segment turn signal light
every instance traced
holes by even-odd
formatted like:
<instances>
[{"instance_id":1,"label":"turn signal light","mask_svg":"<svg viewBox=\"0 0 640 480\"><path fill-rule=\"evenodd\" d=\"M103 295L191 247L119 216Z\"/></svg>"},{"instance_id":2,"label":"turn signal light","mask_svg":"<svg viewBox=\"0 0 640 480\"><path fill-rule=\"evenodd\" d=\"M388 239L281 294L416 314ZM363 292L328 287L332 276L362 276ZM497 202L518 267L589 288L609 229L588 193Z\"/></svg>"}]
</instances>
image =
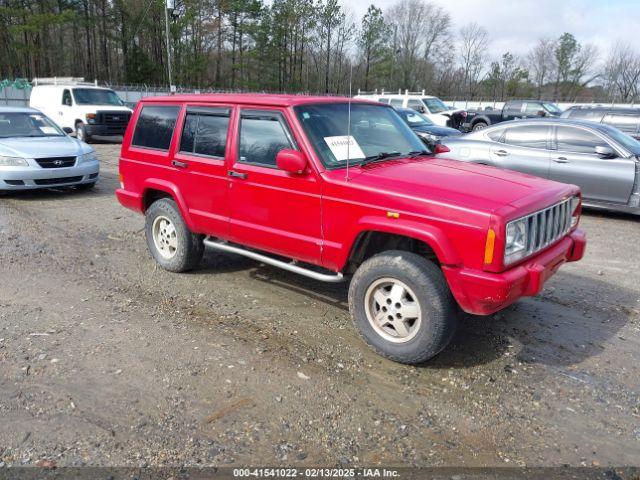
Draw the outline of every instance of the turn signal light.
<instances>
[{"instance_id":1,"label":"turn signal light","mask_svg":"<svg viewBox=\"0 0 640 480\"><path fill-rule=\"evenodd\" d=\"M440 144L436 144L434 148L434 154L438 154L450 152L450 150L447 146Z\"/></svg>"},{"instance_id":2,"label":"turn signal light","mask_svg":"<svg viewBox=\"0 0 640 480\"><path fill-rule=\"evenodd\" d=\"M486 243L485 247L484 262L486 264L491 264L493 261L494 255L495 239L496 235L494 229L489 229L487 235Z\"/></svg>"}]
</instances>

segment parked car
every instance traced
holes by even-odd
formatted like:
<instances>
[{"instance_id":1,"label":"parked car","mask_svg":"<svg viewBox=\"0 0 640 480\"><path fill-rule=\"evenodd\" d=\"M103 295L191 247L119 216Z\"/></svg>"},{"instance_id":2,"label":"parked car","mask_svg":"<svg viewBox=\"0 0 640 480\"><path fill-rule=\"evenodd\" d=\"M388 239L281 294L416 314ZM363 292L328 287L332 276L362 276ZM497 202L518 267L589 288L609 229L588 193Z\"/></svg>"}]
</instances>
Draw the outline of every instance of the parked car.
<instances>
[{"instance_id":1,"label":"parked car","mask_svg":"<svg viewBox=\"0 0 640 480\"><path fill-rule=\"evenodd\" d=\"M576 184L581 187L584 205L640 214L640 142L612 127L592 122L568 119L532 119L508 122L456 138L445 138L442 143L451 150L445 156L469 162L485 164L518 171L557 181Z\"/></svg>"},{"instance_id":2,"label":"parked car","mask_svg":"<svg viewBox=\"0 0 640 480\"><path fill-rule=\"evenodd\" d=\"M612 126L633 137L640 140L640 108L620 108L601 106L592 107L574 106L562 113L562 118L580 119L592 121Z\"/></svg>"},{"instance_id":3,"label":"parked car","mask_svg":"<svg viewBox=\"0 0 640 480\"><path fill-rule=\"evenodd\" d=\"M458 129L463 122L466 115L466 111L462 109L456 109L446 105L443 101L436 97L425 95L424 92L417 94L408 93L402 94L390 94L386 93L373 95L358 95L354 98L373 100L390 105L395 108L409 108L421 113L438 126L449 127Z\"/></svg>"},{"instance_id":4,"label":"parked car","mask_svg":"<svg viewBox=\"0 0 640 480\"><path fill-rule=\"evenodd\" d=\"M75 133L76 138L82 141L89 142L95 136L116 136L123 135L132 112L124 103L113 90L81 82L75 83L58 84L56 79L54 84L47 84L47 79L34 79L30 99L30 106L43 112L56 122L66 133Z\"/></svg>"},{"instance_id":5,"label":"parked car","mask_svg":"<svg viewBox=\"0 0 640 480\"><path fill-rule=\"evenodd\" d=\"M88 189L94 187L99 175L99 163L94 151L89 145L68 136L50 119L39 111L29 108L0 107L0 190L5 191L70 186L74 186L78 189Z\"/></svg>"},{"instance_id":6,"label":"parked car","mask_svg":"<svg viewBox=\"0 0 640 480\"><path fill-rule=\"evenodd\" d=\"M442 138L449 136L456 136L461 135L461 131L451 128L438 126L422 114L412 109L398 108L396 110L400 116L432 151Z\"/></svg>"},{"instance_id":7,"label":"parked car","mask_svg":"<svg viewBox=\"0 0 640 480\"><path fill-rule=\"evenodd\" d=\"M524 296L537 294L561 263L581 259L586 238L579 228L580 193L577 187L505 171L433 157L392 107L378 103L327 97L239 94L231 95L186 95L146 98L139 103L124 138L119 165L121 185L116 194L122 205L145 214L147 246L155 260L165 269L179 273L197 267L205 247L235 253L321 281L338 283L350 277L349 304L354 323L364 340L379 353L399 362L418 363L434 356L447 345L456 327L458 306L467 312L484 315L496 312Z\"/></svg>"},{"instance_id":8,"label":"parked car","mask_svg":"<svg viewBox=\"0 0 640 480\"><path fill-rule=\"evenodd\" d=\"M462 131L476 131L498 123L515 119L541 117L558 117L562 114L562 110L555 104L551 102L532 100L513 100L505 103L502 109L498 110L489 109L481 110L469 110L467 114L466 119L462 126Z\"/></svg>"}]
</instances>

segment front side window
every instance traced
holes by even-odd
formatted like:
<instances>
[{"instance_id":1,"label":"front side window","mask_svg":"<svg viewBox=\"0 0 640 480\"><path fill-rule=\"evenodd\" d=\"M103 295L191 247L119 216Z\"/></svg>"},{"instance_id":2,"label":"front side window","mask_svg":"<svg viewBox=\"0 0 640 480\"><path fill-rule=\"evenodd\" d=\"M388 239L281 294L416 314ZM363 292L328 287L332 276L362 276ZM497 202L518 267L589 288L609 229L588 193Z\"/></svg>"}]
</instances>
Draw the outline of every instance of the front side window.
<instances>
[{"instance_id":1,"label":"front side window","mask_svg":"<svg viewBox=\"0 0 640 480\"><path fill-rule=\"evenodd\" d=\"M439 113L450 110L439 98L425 98L423 100L428 109L432 113Z\"/></svg>"},{"instance_id":2,"label":"front side window","mask_svg":"<svg viewBox=\"0 0 640 480\"><path fill-rule=\"evenodd\" d=\"M282 115L276 112L249 110L241 111L240 128L240 143L239 148L240 162L270 167L276 167L276 156L281 150L294 148L292 139L286 127Z\"/></svg>"},{"instance_id":3,"label":"front side window","mask_svg":"<svg viewBox=\"0 0 640 480\"><path fill-rule=\"evenodd\" d=\"M65 136L64 132L54 123L50 119L39 113L8 112L0 113L0 138L25 137L34 137Z\"/></svg>"},{"instance_id":4,"label":"front side window","mask_svg":"<svg viewBox=\"0 0 640 480\"><path fill-rule=\"evenodd\" d=\"M189 108L187 112L181 139L180 148L180 152L216 157L224 158L229 122L230 109L226 108Z\"/></svg>"},{"instance_id":5,"label":"front side window","mask_svg":"<svg viewBox=\"0 0 640 480\"><path fill-rule=\"evenodd\" d=\"M132 141L132 146L162 150L169 150L180 107L176 106L144 106L141 111L136 125Z\"/></svg>"},{"instance_id":6,"label":"front side window","mask_svg":"<svg viewBox=\"0 0 640 480\"><path fill-rule=\"evenodd\" d=\"M504 128L500 128L498 129L494 129L488 132L486 132L487 137L491 139L492 141L499 142L502 140L505 130Z\"/></svg>"},{"instance_id":7,"label":"front side window","mask_svg":"<svg viewBox=\"0 0 640 480\"><path fill-rule=\"evenodd\" d=\"M545 110L554 115L559 115L564 111L554 103L548 102L543 102L542 105Z\"/></svg>"},{"instance_id":8,"label":"front side window","mask_svg":"<svg viewBox=\"0 0 640 480\"><path fill-rule=\"evenodd\" d=\"M72 99L71 94L69 90L65 90L63 91L62 100L62 104L68 106L72 106Z\"/></svg>"},{"instance_id":9,"label":"front side window","mask_svg":"<svg viewBox=\"0 0 640 480\"><path fill-rule=\"evenodd\" d=\"M541 111L543 111L541 104L537 103L526 102L524 108L524 114L528 116L535 116L539 115Z\"/></svg>"},{"instance_id":10,"label":"front side window","mask_svg":"<svg viewBox=\"0 0 640 480\"><path fill-rule=\"evenodd\" d=\"M549 127L544 125L521 126L508 128L505 133L504 139L504 143L510 145L530 148L545 149L547 148L547 143Z\"/></svg>"},{"instance_id":11,"label":"front side window","mask_svg":"<svg viewBox=\"0 0 640 480\"><path fill-rule=\"evenodd\" d=\"M390 104L391 106L396 107L402 107L403 105L403 100L401 99L393 98L395 99L391 99Z\"/></svg>"},{"instance_id":12,"label":"front side window","mask_svg":"<svg viewBox=\"0 0 640 480\"><path fill-rule=\"evenodd\" d=\"M556 131L557 139L557 150L560 151L577 153L594 154L596 146L610 146L603 139L591 132L580 128L566 127L557 127Z\"/></svg>"},{"instance_id":13,"label":"front side window","mask_svg":"<svg viewBox=\"0 0 640 480\"><path fill-rule=\"evenodd\" d=\"M640 114L632 115L627 114L609 113L602 118L602 123L609 125L618 129L626 133L630 133L634 134L637 132L640 125Z\"/></svg>"},{"instance_id":14,"label":"front side window","mask_svg":"<svg viewBox=\"0 0 640 480\"><path fill-rule=\"evenodd\" d=\"M73 94L77 104L82 105L100 105L123 106L124 104L115 92L111 90L99 88L73 88Z\"/></svg>"},{"instance_id":15,"label":"front side window","mask_svg":"<svg viewBox=\"0 0 640 480\"><path fill-rule=\"evenodd\" d=\"M590 109L571 109L566 113L566 117L569 118L582 119L596 122L600 122L603 116L603 112L601 111Z\"/></svg>"},{"instance_id":16,"label":"front side window","mask_svg":"<svg viewBox=\"0 0 640 480\"><path fill-rule=\"evenodd\" d=\"M407 107L417 111L423 111L424 109L424 104L419 100L412 99L408 101Z\"/></svg>"},{"instance_id":17,"label":"front side window","mask_svg":"<svg viewBox=\"0 0 640 480\"><path fill-rule=\"evenodd\" d=\"M391 154L407 154L411 152L424 151L424 145L421 141L394 109L382 105L353 103L349 114L349 103L313 104L295 107L296 114L301 124L320 159L327 168L337 168L344 167L348 160L353 163L360 163L366 158L384 153ZM347 125L350 117L351 124Z\"/></svg>"}]
</instances>

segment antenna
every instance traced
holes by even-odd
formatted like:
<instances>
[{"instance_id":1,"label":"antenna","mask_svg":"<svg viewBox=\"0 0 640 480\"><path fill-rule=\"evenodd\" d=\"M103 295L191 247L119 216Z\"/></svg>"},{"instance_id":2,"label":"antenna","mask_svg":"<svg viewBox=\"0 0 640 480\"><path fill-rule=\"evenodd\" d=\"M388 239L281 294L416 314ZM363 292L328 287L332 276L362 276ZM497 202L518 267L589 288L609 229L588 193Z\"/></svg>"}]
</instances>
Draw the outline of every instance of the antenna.
<instances>
[{"instance_id":1,"label":"antenna","mask_svg":"<svg viewBox=\"0 0 640 480\"><path fill-rule=\"evenodd\" d=\"M353 63L350 67L349 86L348 111L347 139L347 149L346 172L346 176L345 181L349 182L349 174L350 152L351 132L350 128L351 120L351 111L352 89L352 83Z\"/></svg>"}]
</instances>

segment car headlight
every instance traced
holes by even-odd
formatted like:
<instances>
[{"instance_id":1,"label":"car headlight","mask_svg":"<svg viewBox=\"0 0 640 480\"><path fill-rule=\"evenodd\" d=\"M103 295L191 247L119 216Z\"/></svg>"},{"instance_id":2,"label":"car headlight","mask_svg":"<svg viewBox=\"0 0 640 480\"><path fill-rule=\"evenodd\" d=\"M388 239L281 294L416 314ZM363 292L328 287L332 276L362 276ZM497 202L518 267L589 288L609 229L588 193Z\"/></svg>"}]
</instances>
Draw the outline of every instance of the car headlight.
<instances>
[{"instance_id":1,"label":"car headlight","mask_svg":"<svg viewBox=\"0 0 640 480\"><path fill-rule=\"evenodd\" d=\"M510 264L522 258L526 255L528 228L527 219L519 219L508 223L506 229L504 261L505 264Z\"/></svg>"},{"instance_id":2,"label":"car headlight","mask_svg":"<svg viewBox=\"0 0 640 480\"><path fill-rule=\"evenodd\" d=\"M82 155L78 157L79 163L86 163L98 161L97 155L96 154L94 150L90 152Z\"/></svg>"},{"instance_id":3,"label":"car headlight","mask_svg":"<svg viewBox=\"0 0 640 480\"><path fill-rule=\"evenodd\" d=\"M417 132L418 136L422 137L421 138L434 143L438 142L441 138L441 137L431 134L423 132Z\"/></svg>"},{"instance_id":4,"label":"car headlight","mask_svg":"<svg viewBox=\"0 0 640 480\"><path fill-rule=\"evenodd\" d=\"M18 157L17 157L0 156L0 166L27 166L29 165L26 159Z\"/></svg>"},{"instance_id":5,"label":"car headlight","mask_svg":"<svg viewBox=\"0 0 640 480\"><path fill-rule=\"evenodd\" d=\"M94 124L96 121L96 114L94 113L88 113L85 115L87 122L87 123Z\"/></svg>"},{"instance_id":6,"label":"car headlight","mask_svg":"<svg viewBox=\"0 0 640 480\"><path fill-rule=\"evenodd\" d=\"M571 216L571 228L575 227L578 223L580 215L579 209L578 208L581 202L580 198L579 196L576 196L572 197L570 206L572 218Z\"/></svg>"}]
</instances>

